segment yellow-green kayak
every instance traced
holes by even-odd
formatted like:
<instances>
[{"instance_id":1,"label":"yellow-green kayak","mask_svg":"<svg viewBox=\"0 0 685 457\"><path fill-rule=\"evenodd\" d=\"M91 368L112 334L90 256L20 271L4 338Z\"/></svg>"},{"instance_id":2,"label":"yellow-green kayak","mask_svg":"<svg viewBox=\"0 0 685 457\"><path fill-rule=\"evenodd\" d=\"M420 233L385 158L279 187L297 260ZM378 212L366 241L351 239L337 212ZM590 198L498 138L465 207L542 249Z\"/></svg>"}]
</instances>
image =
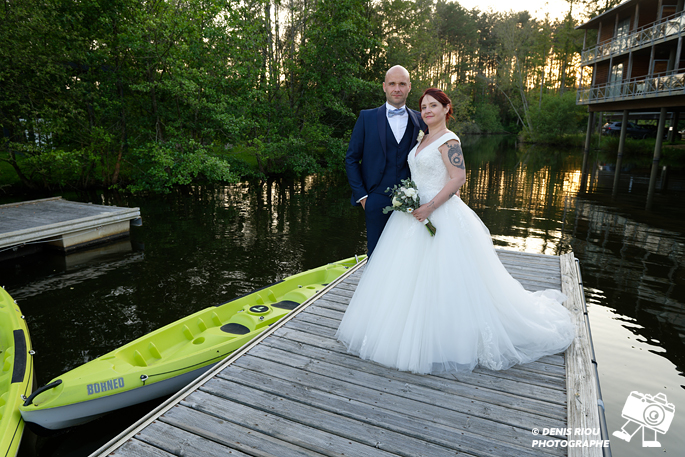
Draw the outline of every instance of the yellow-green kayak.
<instances>
[{"instance_id":1,"label":"yellow-green kayak","mask_svg":"<svg viewBox=\"0 0 685 457\"><path fill-rule=\"evenodd\" d=\"M0 373L0 435L2 439L0 446L0 457L14 457L18 451L24 429L24 422L18 408L30 393L33 385L33 355L28 329L26 323L19 307L12 298L4 289L0 287L0 359L2 366Z\"/></svg>"},{"instance_id":2,"label":"yellow-green kayak","mask_svg":"<svg viewBox=\"0 0 685 457\"><path fill-rule=\"evenodd\" d=\"M65 373L34 392L20 408L24 420L34 431L56 430L85 423L111 411L174 393L182 388L285 316L360 261L363 257L354 257L291 276L277 283L221 305L204 309L161 328Z\"/></svg>"}]
</instances>

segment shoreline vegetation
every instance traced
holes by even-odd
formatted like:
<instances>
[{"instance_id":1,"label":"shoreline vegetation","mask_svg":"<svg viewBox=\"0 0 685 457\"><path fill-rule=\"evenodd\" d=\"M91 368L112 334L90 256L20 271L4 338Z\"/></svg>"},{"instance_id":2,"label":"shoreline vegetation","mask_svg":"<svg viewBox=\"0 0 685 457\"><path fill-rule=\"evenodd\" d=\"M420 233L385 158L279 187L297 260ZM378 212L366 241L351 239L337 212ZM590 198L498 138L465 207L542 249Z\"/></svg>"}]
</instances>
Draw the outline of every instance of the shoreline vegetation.
<instances>
[{"instance_id":1,"label":"shoreline vegetation","mask_svg":"<svg viewBox=\"0 0 685 457\"><path fill-rule=\"evenodd\" d=\"M587 110L574 104L583 36L574 26L620 3L581 1L569 2L569 14L561 20L535 19L526 11L505 13L464 9L457 1L419 0L414 2L347 0L308 2L264 0L178 0L141 3L135 0L49 2L27 0L7 3L0 11L0 33L0 195L86 189L111 189L134 193L165 193L176 187L198 182L231 183L241 180L307 176L316 173L344 174L344 158L351 131L360 110L380 106L384 101L381 85L386 69L398 63L410 70L413 88L407 106L415 107L424 88L437 86L451 96L456 120L448 126L460 135L511 134L528 143L582 150Z\"/></svg>"}]
</instances>

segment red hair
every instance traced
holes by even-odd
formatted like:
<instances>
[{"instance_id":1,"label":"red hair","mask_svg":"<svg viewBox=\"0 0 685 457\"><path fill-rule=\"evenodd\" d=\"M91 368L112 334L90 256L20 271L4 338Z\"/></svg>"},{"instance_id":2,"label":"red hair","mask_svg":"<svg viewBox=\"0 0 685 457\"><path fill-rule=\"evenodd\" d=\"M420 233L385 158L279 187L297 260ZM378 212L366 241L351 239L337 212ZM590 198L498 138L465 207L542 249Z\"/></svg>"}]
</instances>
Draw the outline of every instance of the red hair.
<instances>
[{"instance_id":1,"label":"red hair","mask_svg":"<svg viewBox=\"0 0 685 457\"><path fill-rule=\"evenodd\" d=\"M447 107L449 104L449 110L446 114L445 120L447 123L452 116L453 111L451 99L441 90L436 88L429 88L424 91L419 101L419 109L421 106L422 101L427 94L432 97L437 101L443 105L443 107Z\"/></svg>"}]
</instances>

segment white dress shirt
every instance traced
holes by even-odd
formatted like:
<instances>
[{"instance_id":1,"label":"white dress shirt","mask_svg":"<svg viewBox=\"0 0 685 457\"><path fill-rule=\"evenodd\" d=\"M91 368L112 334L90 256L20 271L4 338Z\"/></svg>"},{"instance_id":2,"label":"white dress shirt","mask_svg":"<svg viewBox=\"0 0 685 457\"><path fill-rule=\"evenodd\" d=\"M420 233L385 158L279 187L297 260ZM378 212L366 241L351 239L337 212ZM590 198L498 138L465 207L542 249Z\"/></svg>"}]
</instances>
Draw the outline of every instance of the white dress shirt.
<instances>
[{"instance_id":1,"label":"white dress shirt","mask_svg":"<svg viewBox=\"0 0 685 457\"><path fill-rule=\"evenodd\" d=\"M397 142L400 143L404 135L407 125L408 121L408 117L406 105L399 108L405 108L405 113L402 115L396 115L392 117L387 118L392 131ZM386 117L389 110L395 110L395 107L386 102Z\"/></svg>"}]
</instances>

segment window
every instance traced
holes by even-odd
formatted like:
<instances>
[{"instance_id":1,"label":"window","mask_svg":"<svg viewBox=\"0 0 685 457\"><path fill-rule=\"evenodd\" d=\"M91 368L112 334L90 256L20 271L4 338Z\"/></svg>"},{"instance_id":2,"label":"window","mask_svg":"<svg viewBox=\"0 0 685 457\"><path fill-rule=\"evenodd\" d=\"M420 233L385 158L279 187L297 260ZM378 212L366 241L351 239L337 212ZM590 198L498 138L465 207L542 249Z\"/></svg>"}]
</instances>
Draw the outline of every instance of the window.
<instances>
[{"instance_id":1,"label":"window","mask_svg":"<svg viewBox=\"0 0 685 457\"><path fill-rule=\"evenodd\" d=\"M609 76L608 95L610 97L615 97L621 95L621 88L623 76L623 62L621 62L612 66L611 71Z\"/></svg>"}]
</instances>

